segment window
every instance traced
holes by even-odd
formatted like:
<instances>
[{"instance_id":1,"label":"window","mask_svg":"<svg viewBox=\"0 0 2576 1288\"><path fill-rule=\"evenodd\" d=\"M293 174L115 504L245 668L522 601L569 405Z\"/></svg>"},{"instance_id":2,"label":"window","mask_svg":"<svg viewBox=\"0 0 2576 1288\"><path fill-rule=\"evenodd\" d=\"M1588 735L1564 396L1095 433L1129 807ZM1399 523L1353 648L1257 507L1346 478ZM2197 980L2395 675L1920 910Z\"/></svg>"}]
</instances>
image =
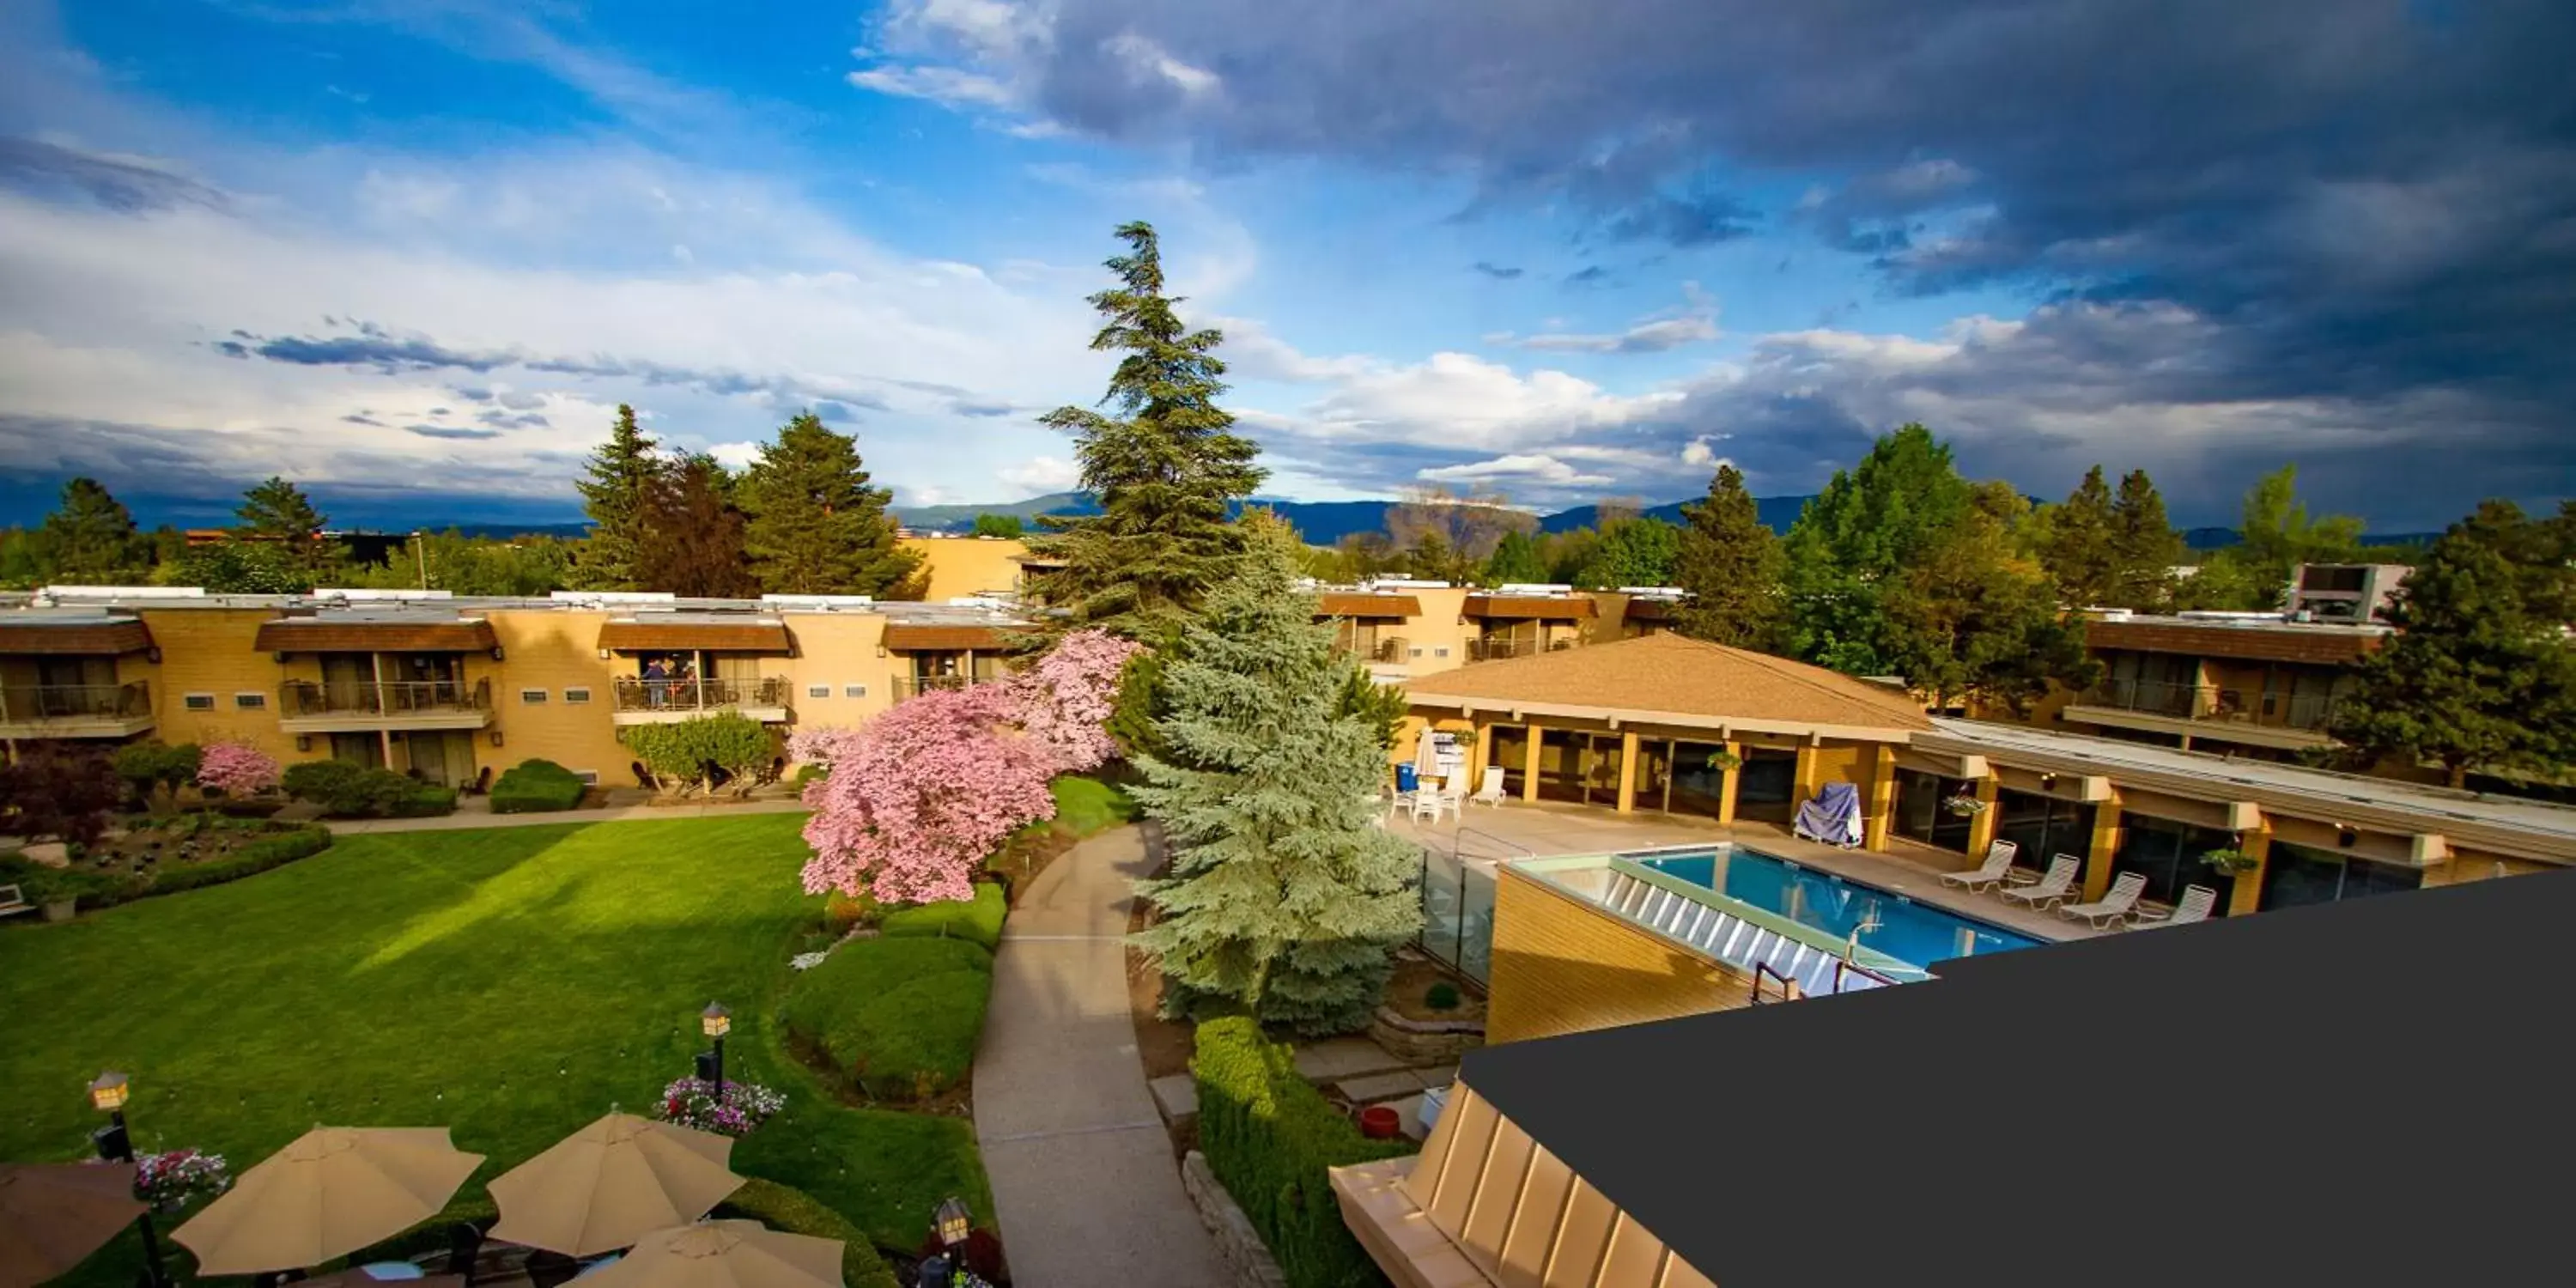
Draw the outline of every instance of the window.
<instances>
[{"instance_id":1,"label":"window","mask_svg":"<svg viewBox=\"0 0 2576 1288\"><path fill-rule=\"evenodd\" d=\"M1439 646L1434 649L1434 658L1448 658L1451 654L1451 649L1447 646ZM1418 649L1416 653L1418 656Z\"/></svg>"},{"instance_id":2,"label":"window","mask_svg":"<svg viewBox=\"0 0 2576 1288\"><path fill-rule=\"evenodd\" d=\"M851 699L864 699L867 695L867 686L863 684L850 684L843 687L843 697Z\"/></svg>"},{"instance_id":3,"label":"window","mask_svg":"<svg viewBox=\"0 0 2576 1288\"><path fill-rule=\"evenodd\" d=\"M2067 853L2083 859L2091 851L2092 807L2081 803L2007 788L1999 790L1995 808L1999 813L1997 839L2016 843L2015 866L2043 871L2054 854Z\"/></svg>"},{"instance_id":4,"label":"window","mask_svg":"<svg viewBox=\"0 0 2576 1288\"><path fill-rule=\"evenodd\" d=\"M827 684L807 685L806 692L807 698L815 700L828 699L832 696L832 687Z\"/></svg>"},{"instance_id":5,"label":"window","mask_svg":"<svg viewBox=\"0 0 2576 1288\"><path fill-rule=\"evenodd\" d=\"M591 701L592 691L586 687L569 687L564 690L563 700L566 704L571 705L587 704Z\"/></svg>"},{"instance_id":6,"label":"window","mask_svg":"<svg viewBox=\"0 0 2576 1288\"><path fill-rule=\"evenodd\" d=\"M215 695L211 693L190 693L183 696L183 708L192 711L213 711L217 705Z\"/></svg>"},{"instance_id":7,"label":"window","mask_svg":"<svg viewBox=\"0 0 2576 1288\"><path fill-rule=\"evenodd\" d=\"M587 786L598 786L600 779L599 772L594 769L573 770L576 777Z\"/></svg>"},{"instance_id":8,"label":"window","mask_svg":"<svg viewBox=\"0 0 2576 1288\"><path fill-rule=\"evenodd\" d=\"M266 708L266 694L257 692L239 692L234 695L236 707L242 710L259 710Z\"/></svg>"},{"instance_id":9,"label":"window","mask_svg":"<svg viewBox=\"0 0 2576 1288\"><path fill-rule=\"evenodd\" d=\"M1974 785L1966 780L1944 777L1910 769L1896 771L1897 797L1893 831L1909 840L1958 852L1965 852L1973 818L1951 813L1944 803L1954 796L1974 794Z\"/></svg>"},{"instance_id":10,"label":"window","mask_svg":"<svg viewBox=\"0 0 2576 1288\"><path fill-rule=\"evenodd\" d=\"M2422 874L2414 869L2365 861L2326 850L2274 841L2266 858L2261 903L2263 910L2334 901L2421 888Z\"/></svg>"},{"instance_id":11,"label":"window","mask_svg":"<svg viewBox=\"0 0 2576 1288\"><path fill-rule=\"evenodd\" d=\"M2201 856L2215 850L2234 848L2238 838L2229 832L2123 811L2121 818L2123 836L2113 864L2114 873L2139 872L2149 879L2143 896L2150 901L2170 904L2178 901L2185 888L2194 884L2212 888L2220 897L2213 915L2225 915L2232 879L2202 863Z\"/></svg>"},{"instance_id":12,"label":"window","mask_svg":"<svg viewBox=\"0 0 2576 1288\"><path fill-rule=\"evenodd\" d=\"M520 692L520 699L524 705L541 705L547 703L549 695L547 690L542 688L523 688Z\"/></svg>"}]
</instances>

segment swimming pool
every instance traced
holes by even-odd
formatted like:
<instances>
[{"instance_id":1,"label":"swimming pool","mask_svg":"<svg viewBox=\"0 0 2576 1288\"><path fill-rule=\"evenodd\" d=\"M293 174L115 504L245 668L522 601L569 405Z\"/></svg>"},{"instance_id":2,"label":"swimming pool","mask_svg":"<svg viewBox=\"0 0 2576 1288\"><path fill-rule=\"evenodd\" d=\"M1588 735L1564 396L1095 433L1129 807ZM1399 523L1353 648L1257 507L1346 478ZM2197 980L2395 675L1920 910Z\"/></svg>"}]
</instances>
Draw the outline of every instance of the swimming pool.
<instances>
[{"instance_id":1,"label":"swimming pool","mask_svg":"<svg viewBox=\"0 0 2576 1288\"><path fill-rule=\"evenodd\" d=\"M1846 936L1872 913L1879 925L1861 936L1861 944L1910 964L1924 966L1958 957L2039 946L2043 941L1913 901L1907 897L1740 847L1705 851L1625 855L1630 861L1838 936Z\"/></svg>"}]
</instances>

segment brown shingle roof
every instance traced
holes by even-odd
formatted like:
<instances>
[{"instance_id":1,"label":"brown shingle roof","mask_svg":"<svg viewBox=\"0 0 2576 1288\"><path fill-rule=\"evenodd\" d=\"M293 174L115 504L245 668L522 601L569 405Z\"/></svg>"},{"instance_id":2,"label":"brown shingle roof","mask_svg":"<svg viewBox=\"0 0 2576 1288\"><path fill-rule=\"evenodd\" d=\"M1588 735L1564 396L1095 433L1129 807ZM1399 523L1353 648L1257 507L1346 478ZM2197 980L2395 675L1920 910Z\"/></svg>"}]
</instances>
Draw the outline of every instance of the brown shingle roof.
<instances>
[{"instance_id":1,"label":"brown shingle roof","mask_svg":"<svg viewBox=\"0 0 2576 1288\"><path fill-rule=\"evenodd\" d=\"M884 644L890 650L913 651L1001 650L1007 647L1008 629L996 625L891 622L885 627Z\"/></svg>"},{"instance_id":2,"label":"brown shingle roof","mask_svg":"<svg viewBox=\"0 0 2576 1288\"><path fill-rule=\"evenodd\" d=\"M1422 609L1416 596L1355 592L1323 592L1318 597L1317 616L1372 618L1408 618L1420 615Z\"/></svg>"},{"instance_id":3,"label":"brown shingle roof","mask_svg":"<svg viewBox=\"0 0 2576 1288\"><path fill-rule=\"evenodd\" d=\"M1910 732L1936 728L1919 707L1902 696L1838 673L1777 657L1668 634L1656 635L1468 666L1406 681L1407 693L1417 698L1470 699L1495 706L1517 703L1606 709L1644 719L1651 713L1774 724L1873 728Z\"/></svg>"},{"instance_id":4,"label":"brown shingle roof","mask_svg":"<svg viewBox=\"0 0 2576 1288\"><path fill-rule=\"evenodd\" d=\"M2353 666L2384 643L2379 633L2346 626L2245 626L2177 621L2096 620L2085 623L2088 648L2132 650L2254 660Z\"/></svg>"},{"instance_id":5,"label":"brown shingle roof","mask_svg":"<svg viewBox=\"0 0 2576 1288\"><path fill-rule=\"evenodd\" d=\"M379 619L335 620L327 617L277 619L260 624L254 644L259 651L292 653L402 651L437 652L487 651L498 645L490 624L482 619L432 620Z\"/></svg>"},{"instance_id":6,"label":"brown shingle roof","mask_svg":"<svg viewBox=\"0 0 2576 1288\"><path fill-rule=\"evenodd\" d=\"M1477 594L1465 597L1463 615L1499 619L1580 620L1598 616L1597 603L1587 596L1554 597L1550 596L1516 596Z\"/></svg>"},{"instance_id":7,"label":"brown shingle roof","mask_svg":"<svg viewBox=\"0 0 2576 1288\"><path fill-rule=\"evenodd\" d=\"M153 641L145 624L139 620L92 620L76 621L0 621L0 654L75 656L117 656L151 649Z\"/></svg>"},{"instance_id":8,"label":"brown shingle roof","mask_svg":"<svg viewBox=\"0 0 2576 1288\"><path fill-rule=\"evenodd\" d=\"M782 622L770 621L717 622L683 621L611 620L601 625L598 647L615 651L688 651L695 650L787 654L793 652L790 634Z\"/></svg>"}]
</instances>

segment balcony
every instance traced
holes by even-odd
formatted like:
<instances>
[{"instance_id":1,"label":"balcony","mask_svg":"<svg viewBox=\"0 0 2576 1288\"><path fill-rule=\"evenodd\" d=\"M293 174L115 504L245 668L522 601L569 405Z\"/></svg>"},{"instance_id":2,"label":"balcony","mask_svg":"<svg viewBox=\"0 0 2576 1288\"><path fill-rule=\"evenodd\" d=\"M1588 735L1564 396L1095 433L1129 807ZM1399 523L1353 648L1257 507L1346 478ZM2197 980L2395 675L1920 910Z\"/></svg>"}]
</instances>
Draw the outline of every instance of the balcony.
<instances>
[{"instance_id":1,"label":"balcony","mask_svg":"<svg viewBox=\"0 0 2576 1288\"><path fill-rule=\"evenodd\" d=\"M0 737L37 739L52 738L123 738L149 731L155 724L146 681L136 681L114 685L37 685L0 687Z\"/></svg>"},{"instance_id":2,"label":"balcony","mask_svg":"<svg viewBox=\"0 0 2576 1288\"><path fill-rule=\"evenodd\" d=\"M1000 677L979 677L964 675L940 676L897 676L893 682L894 701L899 702L931 692L961 690L975 684L996 682Z\"/></svg>"},{"instance_id":3,"label":"balcony","mask_svg":"<svg viewBox=\"0 0 2576 1288\"><path fill-rule=\"evenodd\" d=\"M290 733L358 732L384 730L469 730L487 727L492 719L489 678L479 680L286 682L279 689L281 728Z\"/></svg>"},{"instance_id":4,"label":"balcony","mask_svg":"<svg viewBox=\"0 0 2576 1288\"><path fill-rule=\"evenodd\" d=\"M1499 637L1472 640L1468 642L1469 661L1485 661L1534 656L1544 652L1564 651L1578 646L1579 640L1570 636L1544 640L1531 638Z\"/></svg>"},{"instance_id":5,"label":"balcony","mask_svg":"<svg viewBox=\"0 0 2576 1288\"><path fill-rule=\"evenodd\" d=\"M2299 749L2331 745L2328 731L2336 705L2331 695L2299 695L2216 686L2134 681L2107 681L2089 690L2063 710L2064 721L2179 735L2183 737L2283 749Z\"/></svg>"},{"instance_id":6,"label":"balcony","mask_svg":"<svg viewBox=\"0 0 2576 1288\"><path fill-rule=\"evenodd\" d=\"M669 679L620 678L613 684L613 723L623 725L675 722L709 714L731 712L769 723L784 723L791 717L788 707L790 684L784 677Z\"/></svg>"}]
</instances>

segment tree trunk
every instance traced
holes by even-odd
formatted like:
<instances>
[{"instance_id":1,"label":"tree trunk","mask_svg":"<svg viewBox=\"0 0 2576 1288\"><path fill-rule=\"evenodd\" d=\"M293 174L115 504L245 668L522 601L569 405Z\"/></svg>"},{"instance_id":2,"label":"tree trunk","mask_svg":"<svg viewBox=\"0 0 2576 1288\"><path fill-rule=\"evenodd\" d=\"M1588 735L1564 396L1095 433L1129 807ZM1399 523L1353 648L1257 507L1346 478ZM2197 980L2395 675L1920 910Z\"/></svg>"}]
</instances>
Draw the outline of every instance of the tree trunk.
<instances>
[{"instance_id":1,"label":"tree trunk","mask_svg":"<svg viewBox=\"0 0 2576 1288\"><path fill-rule=\"evenodd\" d=\"M2446 784L2453 789L2465 789L2467 766L2463 763L2446 763Z\"/></svg>"}]
</instances>

